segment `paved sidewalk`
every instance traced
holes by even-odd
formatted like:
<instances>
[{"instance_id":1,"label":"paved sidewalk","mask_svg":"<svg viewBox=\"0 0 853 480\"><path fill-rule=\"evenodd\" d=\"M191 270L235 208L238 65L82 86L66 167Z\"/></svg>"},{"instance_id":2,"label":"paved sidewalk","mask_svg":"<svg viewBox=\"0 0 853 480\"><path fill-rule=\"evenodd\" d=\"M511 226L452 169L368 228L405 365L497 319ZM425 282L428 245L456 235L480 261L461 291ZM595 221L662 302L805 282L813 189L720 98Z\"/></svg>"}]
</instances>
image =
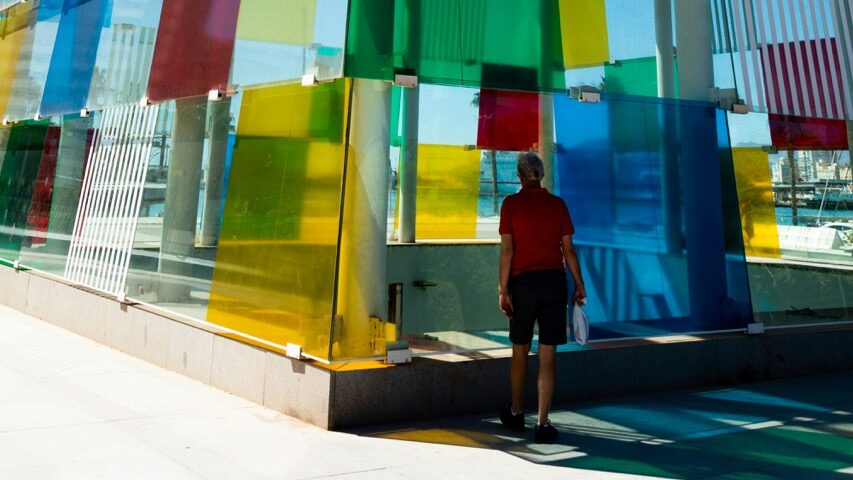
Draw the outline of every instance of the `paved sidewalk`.
<instances>
[{"instance_id":1,"label":"paved sidewalk","mask_svg":"<svg viewBox=\"0 0 853 480\"><path fill-rule=\"evenodd\" d=\"M562 433L560 445L531 445L529 435L517 437L501 429L494 416L473 416L364 429L348 433L326 432L0 306L0 480L40 479L393 479L611 479L640 477L762 479L853 478L853 372L739 386L618 399L557 409L552 419Z\"/></svg>"},{"instance_id":2,"label":"paved sidewalk","mask_svg":"<svg viewBox=\"0 0 853 480\"><path fill-rule=\"evenodd\" d=\"M131 480L216 479L477 479L611 479L636 477L537 464L503 451L393 440L325 431L126 355L0 305L0 480L111 479Z\"/></svg>"}]
</instances>

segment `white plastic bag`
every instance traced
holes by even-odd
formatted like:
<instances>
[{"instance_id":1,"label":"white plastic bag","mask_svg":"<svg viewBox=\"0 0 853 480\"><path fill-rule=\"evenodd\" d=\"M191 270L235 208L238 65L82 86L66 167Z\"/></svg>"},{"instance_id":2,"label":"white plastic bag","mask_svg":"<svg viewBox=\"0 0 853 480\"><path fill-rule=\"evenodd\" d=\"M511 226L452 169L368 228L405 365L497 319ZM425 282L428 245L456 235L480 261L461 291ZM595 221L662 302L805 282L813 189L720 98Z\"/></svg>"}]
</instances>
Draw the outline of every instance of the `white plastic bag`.
<instances>
[{"instance_id":1,"label":"white plastic bag","mask_svg":"<svg viewBox=\"0 0 853 480\"><path fill-rule=\"evenodd\" d=\"M581 345L586 345L589 335L589 322L586 314L582 309L582 304L579 302L574 305L572 317L572 321L575 341Z\"/></svg>"}]
</instances>

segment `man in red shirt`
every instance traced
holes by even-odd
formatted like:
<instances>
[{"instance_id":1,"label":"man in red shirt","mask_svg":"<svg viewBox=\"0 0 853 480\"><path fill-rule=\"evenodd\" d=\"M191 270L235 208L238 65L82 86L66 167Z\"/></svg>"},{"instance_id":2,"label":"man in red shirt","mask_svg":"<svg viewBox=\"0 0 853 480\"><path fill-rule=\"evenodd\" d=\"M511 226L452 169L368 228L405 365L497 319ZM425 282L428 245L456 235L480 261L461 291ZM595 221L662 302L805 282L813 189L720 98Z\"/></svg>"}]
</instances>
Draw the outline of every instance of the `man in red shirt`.
<instances>
[{"instance_id":1,"label":"man in red shirt","mask_svg":"<svg viewBox=\"0 0 853 480\"><path fill-rule=\"evenodd\" d=\"M559 435L548 419L554 389L556 345L567 343L567 310L568 296L565 264L573 277L575 284L573 302L583 303L586 295L577 257L572 241L574 229L568 209L562 199L549 193L540 185L545 172L542 161L535 153L527 152L519 155L517 168L522 187L520 192L506 198L502 206L499 231L501 238L499 301L500 309L510 320L510 339L513 344L511 371L512 406L500 412L501 422L514 431L525 431L522 405L528 357L535 323L539 324L538 418L534 435L536 443L552 443Z\"/></svg>"}]
</instances>

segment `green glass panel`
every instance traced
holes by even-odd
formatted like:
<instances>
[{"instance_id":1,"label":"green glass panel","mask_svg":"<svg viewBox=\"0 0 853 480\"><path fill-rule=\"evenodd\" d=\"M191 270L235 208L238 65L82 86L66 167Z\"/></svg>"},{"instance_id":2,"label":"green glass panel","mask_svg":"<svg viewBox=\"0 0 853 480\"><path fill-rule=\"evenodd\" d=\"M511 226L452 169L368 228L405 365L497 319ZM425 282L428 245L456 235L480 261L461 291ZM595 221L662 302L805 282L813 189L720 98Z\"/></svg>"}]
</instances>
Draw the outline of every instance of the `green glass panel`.
<instances>
[{"instance_id":1,"label":"green glass panel","mask_svg":"<svg viewBox=\"0 0 853 480\"><path fill-rule=\"evenodd\" d=\"M24 122L11 128L9 132L2 164L0 168L0 258L10 261L17 260L27 229L27 221L32 203L34 187L36 182L49 124L44 122Z\"/></svg>"},{"instance_id":2,"label":"green glass panel","mask_svg":"<svg viewBox=\"0 0 853 480\"><path fill-rule=\"evenodd\" d=\"M657 97L657 64L655 56L629 60L621 60L613 64L605 64L605 89L607 93L643 96ZM676 62L674 66L675 72L673 79L676 91L675 97L678 98L678 71Z\"/></svg>"},{"instance_id":3,"label":"green glass panel","mask_svg":"<svg viewBox=\"0 0 853 480\"><path fill-rule=\"evenodd\" d=\"M352 4L345 69L345 76L391 80L396 72L416 74L421 82L429 83L529 90L561 90L565 88L562 48L557 1L519 2L512 0L405 0L390 1L354 0Z\"/></svg>"},{"instance_id":4,"label":"green glass panel","mask_svg":"<svg viewBox=\"0 0 853 480\"><path fill-rule=\"evenodd\" d=\"M81 191L85 164L94 131L92 127L96 113L87 117L67 116L61 120L56 156L51 160L48 149L52 140L51 129L48 133L37 185L33 195L34 201L29 218L29 223L33 231L29 245L21 249L21 263L36 269L59 275L64 273ZM50 167L55 168L51 178L42 177L41 172ZM46 233L42 230L46 219Z\"/></svg>"}]
</instances>

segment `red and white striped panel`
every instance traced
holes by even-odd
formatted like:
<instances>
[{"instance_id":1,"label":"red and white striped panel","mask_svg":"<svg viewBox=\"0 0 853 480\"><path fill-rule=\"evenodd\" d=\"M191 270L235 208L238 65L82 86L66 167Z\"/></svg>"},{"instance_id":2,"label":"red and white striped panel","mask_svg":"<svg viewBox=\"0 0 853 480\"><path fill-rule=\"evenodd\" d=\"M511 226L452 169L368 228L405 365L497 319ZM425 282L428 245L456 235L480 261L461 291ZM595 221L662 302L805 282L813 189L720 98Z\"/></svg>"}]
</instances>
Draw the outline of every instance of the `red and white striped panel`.
<instances>
[{"instance_id":1,"label":"red and white striped panel","mask_svg":"<svg viewBox=\"0 0 853 480\"><path fill-rule=\"evenodd\" d=\"M754 110L793 116L834 119L853 119L853 61L850 56L853 51L852 0L733 0L734 35L738 44L755 47L737 51L738 87L743 98Z\"/></svg>"}]
</instances>

